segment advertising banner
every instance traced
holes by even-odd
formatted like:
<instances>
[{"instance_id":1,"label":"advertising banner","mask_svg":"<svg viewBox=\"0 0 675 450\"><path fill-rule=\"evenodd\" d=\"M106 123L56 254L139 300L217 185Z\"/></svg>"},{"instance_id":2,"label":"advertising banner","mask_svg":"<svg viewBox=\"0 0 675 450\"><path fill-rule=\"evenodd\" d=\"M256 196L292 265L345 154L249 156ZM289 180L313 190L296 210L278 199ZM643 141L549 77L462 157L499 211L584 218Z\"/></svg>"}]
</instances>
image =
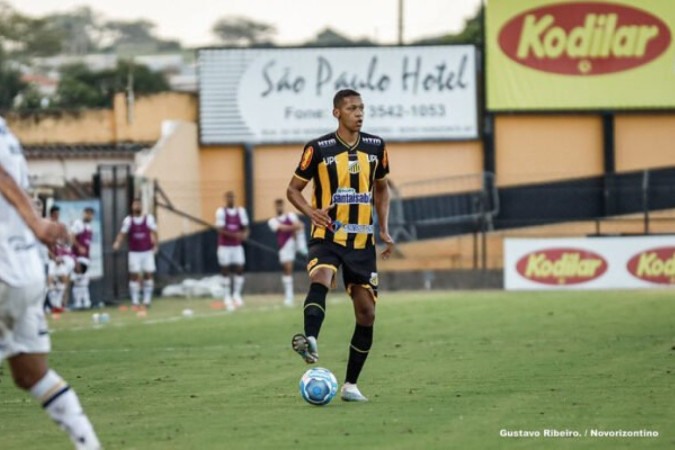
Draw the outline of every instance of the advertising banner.
<instances>
[{"instance_id":1,"label":"advertising banner","mask_svg":"<svg viewBox=\"0 0 675 450\"><path fill-rule=\"evenodd\" d=\"M332 114L332 100L336 91L343 89L353 89L361 93L365 106L364 131L378 135L387 140L447 140L474 139L478 138L476 74L476 54L474 46L430 46L418 47L283 48L279 49L201 49L198 54L199 84L200 139L202 144L263 143L301 143L335 130L336 121Z\"/></svg>"},{"instance_id":2,"label":"advertising banner","mask_svg":"<svg viewBox=\"0 0 675 450\"><path fill-rule=\"evenodd\" d=\"M488 109L493 111L664 108L675 108L675 2L659 0L606 0L584 1L556 0L490 0L487 5L487 97Z\"/></svg>"},{"instance_id":3,"label":"advertising banner","mask_svg":"<svg viewBox=\"0 0 675 450\"><path fill-rule=\"evenodd\" d=\"M506 290L550 290L573 289L630 289L675 287L675 236L646 236L642 237L533 239L506 239L504 245L504 280Z\"/></svg>"}]
</instances>

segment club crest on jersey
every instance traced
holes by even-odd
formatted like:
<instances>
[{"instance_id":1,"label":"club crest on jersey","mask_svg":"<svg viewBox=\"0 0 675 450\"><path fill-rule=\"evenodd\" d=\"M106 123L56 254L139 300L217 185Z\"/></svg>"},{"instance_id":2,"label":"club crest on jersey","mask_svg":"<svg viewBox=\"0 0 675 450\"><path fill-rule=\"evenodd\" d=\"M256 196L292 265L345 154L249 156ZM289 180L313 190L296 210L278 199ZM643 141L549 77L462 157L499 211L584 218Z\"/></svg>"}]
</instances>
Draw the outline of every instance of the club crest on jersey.
<instances>
[{"instance_id":1,"label":"club crest on jersey","mask_svg":"<svg viewBox=\"0 0 675 450\"><path fill-rule=\"evenodd\" d=\"M348 172L351 174L356 174L360 172L360 166L359 161L349 161L348 166Z\"/></svg>"},{"instance_id":2,"label":"club crest on jersey","mask_svg":"<svg viewBox=\"0 0 675 450\"><path fill-rule=\"evenodd\" d=\"M312 146L309 146L304 152L301 160L300 167L301 170L306 170L309 166L312 160L314 150Z\"/></svg>"}]
</instances>

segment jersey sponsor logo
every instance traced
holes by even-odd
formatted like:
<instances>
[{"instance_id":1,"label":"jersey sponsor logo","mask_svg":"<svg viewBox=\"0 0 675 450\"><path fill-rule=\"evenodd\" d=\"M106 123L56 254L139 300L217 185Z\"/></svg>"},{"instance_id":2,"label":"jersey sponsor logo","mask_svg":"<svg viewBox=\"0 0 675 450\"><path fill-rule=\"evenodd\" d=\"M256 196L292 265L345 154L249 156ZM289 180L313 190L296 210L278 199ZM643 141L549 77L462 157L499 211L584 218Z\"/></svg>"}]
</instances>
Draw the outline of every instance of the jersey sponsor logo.
<instances>
[{"instance_id":1,"label":"jersey sponsor logo","mask_svg":"<svg viewBox=\"0 0 675 450\"><path fill-rule=\"evenodd\" d=\"M368 162L370 163L374 163L378 162L378 159L377 155L368 155Z\"/></svg>"},{"instance_id":2,"label":"jersey sponsor logo","mask_svg":"<svg viewBox=\"0 0 675 450\"><path fill-rule=\"evenodd\" d=\"M360 166L359 161L349 161L348 166L348 172L351 174L356 174L360 172Z\"/></svg>"},{"instance_id":3,"label":"jersey sponsor logo","mask_svg":"<svg viewBox=\"0 0 675 450\"><path fill-rule=\"evenodd\" d=\"M328 166L329 165L336 163L337 160L335 156L330 156L328 157L324 157L323 160L324 164Z\"/></svg>"},{"instance_id":4,"label":"jersey sponsor logo","mask_svg":"<svg viewBox=\"0 0 675 450\"><path fill-rule=\"evenodd\" d=\"M373 225L351 224L346 224L339 221L333 221L330 227L333 232L336 233L341 231L350 234L372 234L374 229Z\"/></svg>"},{"instance_id":5,"label":"jersey sponsor logo","mask_svg":"<svg viewBox=\"0 0 675 450\"><path fill-rule=\"evenodd\" d=\"M331 138L332 139L318 141L318 145L321 147L326 147L333 146L337 144L337 142L336 140Z\"/></svg>"},{"instance_id":6,"label":"jersey sponsor logo","mask_svg":"<svg viewBox=\"0 0 675 450\"><path fill-rule=\"evenodd\" d=\"M571 248L552 248L539 250L524 256L517 262L516 267L517 272L526 279L539 283L549 285L571 285L589 282L602 276L608 270L608 262L601 256L591 251Z\"/></svg>"},{"instance_id":7,"label":"jersey sponsor logo","mask_svg":"<svg viewBox=\"0 0 675 450\"><path fill-rule=\"evenodd\" d=\"M332 196L332 203L337 204L370 204L372 200L372 194L369 192L361 193L357 193L354 188L339 188Z\"/></svg>"},{"instance_id":8,"label":"jersey sponsor logo","mask_svg":"<svg viewBox=\"0 0 675 450\"><path fill-rule=\"evenodd\" d=\"M575 2L547 5L527 11L513 18L500 30L498 40L502 51L512 60L535 70L566 75L597 75L625 71L648 63L657 58L667 50L671 42L671 34L667 24L657 17L643 10L619 4L592 2Z\"/></svg>"},{"instance_id":9,"label":"jersey sponsor logo","mask_svg":"<svg viewBox=\"0 0 675 450\"><path fill-rule=\"evenodd\" d=\"M630 274L639 279L656 284L671 285L675 285L675 247L660 247L641 252L629 259L627 265L627 269Z\"/></svg>"},{"instance_id":10,"label":"jersey sponsor logo","mask_svg":"<svg viewBox=\"0 0 675 450\"><path fill-rule=\"evenodd\" d=\"M30 250L35 247L36 243L34 242L27 242L23 236L10 236L8 239L8 243L14 252L26 251Z\"/></svg>"},{"instance_id":11,"label":"jersey sponsor logo","mask_svg":"<svg viewBox=\"0 0 675 450\"><path fill-rule=\"evenodd\" d=\"M382 144L382 140L378 138L364 137L363 138L362 136L361 141L368 144L376 145L380 145Z\"/></svg>"},{"instance_id":12,"label":"jersey sponsor logo","mask_svg":"<svg viewBox=\"0 0 675 450\"><path fill-rule=\"evenodd\" d=\"M312 160L314 150L312 146L308 146L305 150L301 159L300 168L302 170L306 170L309 166Z\"/></svg>"}]
</instances>

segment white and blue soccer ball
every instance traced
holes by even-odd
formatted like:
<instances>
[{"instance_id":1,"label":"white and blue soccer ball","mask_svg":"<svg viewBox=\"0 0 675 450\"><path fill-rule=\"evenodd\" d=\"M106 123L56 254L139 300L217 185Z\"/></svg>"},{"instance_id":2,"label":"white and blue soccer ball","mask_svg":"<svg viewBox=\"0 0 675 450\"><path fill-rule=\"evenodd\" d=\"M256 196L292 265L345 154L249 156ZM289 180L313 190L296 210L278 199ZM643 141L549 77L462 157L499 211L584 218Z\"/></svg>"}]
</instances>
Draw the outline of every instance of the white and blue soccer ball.
<instances>
[{"instance_id":1,"label":"white and blue soccer ball","mask_svg":"<svg viewBox=\"0 0 675 450\"><path fill-rule=\"evenodd\" d=\"M306 371L300 380L299 385L300 394L304 400L313 405L320 406L328 404L336 395L338 388L338 383L336 378L330 370L323 368L313 368Z\"/></svg>"}]
</instances>

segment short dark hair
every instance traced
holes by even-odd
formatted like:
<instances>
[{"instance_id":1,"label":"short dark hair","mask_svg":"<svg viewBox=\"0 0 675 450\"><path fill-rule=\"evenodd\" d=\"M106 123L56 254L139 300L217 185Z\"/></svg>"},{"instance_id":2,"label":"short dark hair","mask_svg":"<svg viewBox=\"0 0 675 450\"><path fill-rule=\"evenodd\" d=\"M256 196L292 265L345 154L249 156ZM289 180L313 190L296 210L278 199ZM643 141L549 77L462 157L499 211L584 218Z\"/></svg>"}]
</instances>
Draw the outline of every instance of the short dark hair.
<instances>
[{"instance_id":1,"label":"short dark hair","mask_svg":"<svg viewBox=\"0 0 675 450\"><path fill-rule=\"evenodd\" d=\"M54 205L50 207L49 212L51 214L55 212L59 212L61 208L57 205Z\"/></svg>"},{"instance_id":2,"label":"short dark hair","mask_svg":"<svg viewBox=\"0 0 675 450\"><path fill-rule=\"evenodd\" d=\"M333 100L333 104L334 108L339 108L341 104L343 99L349 97L356 96L360 97L361 95L360 93L352 89L345 89L338 91L334 96Z\"/></svg>"},{"instance_id":3,"label":"short dark hair","mask_svg":"<svg viewBox=\"0 0 675 450\"><path fill-rule=\"evenodd\" d=\"M84 212L93 214L95 212L94 209L95 208L89 207L85 207L84 210Z\"/></svg>"}]
</instances>

